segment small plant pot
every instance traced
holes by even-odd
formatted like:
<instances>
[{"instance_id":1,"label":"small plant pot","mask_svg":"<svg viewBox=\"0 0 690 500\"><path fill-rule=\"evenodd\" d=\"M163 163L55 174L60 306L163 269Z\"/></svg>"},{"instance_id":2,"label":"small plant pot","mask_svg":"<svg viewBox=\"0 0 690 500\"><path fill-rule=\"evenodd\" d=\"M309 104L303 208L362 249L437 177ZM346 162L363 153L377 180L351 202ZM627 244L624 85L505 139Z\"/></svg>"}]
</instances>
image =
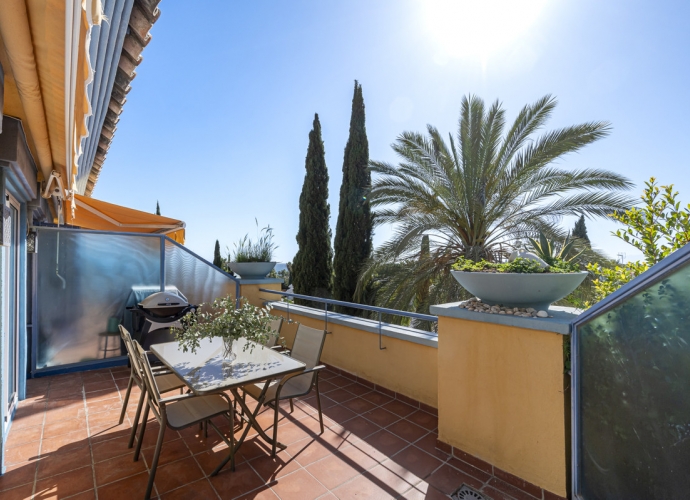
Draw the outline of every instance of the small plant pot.
<instances>
[{"instance_id":1,"label":"small plant pot","mask_svg":"<svg viewBox=\"0 0 690 500\"><path fill-rule=\"evenodd\" d=\"M265 278L267 274L271 272L275 266L277 262L229 262L228 265L232 272L239 275L243 279L261 279Z\"/></svg>"},{"instance_id":2,"label":"small plant pot","mask_svg":"<svg viewBox=\"0 0 690 500\"><path fill-rule=\"evenodd\" d=\"M551 304L565 297L579 286L588 274L587 272L565 273L501 273L450 271L454 277L463 288L489 305L503 305L508 307L531 308L538 310L547 310Z\"/></svg>"}]
</instances>

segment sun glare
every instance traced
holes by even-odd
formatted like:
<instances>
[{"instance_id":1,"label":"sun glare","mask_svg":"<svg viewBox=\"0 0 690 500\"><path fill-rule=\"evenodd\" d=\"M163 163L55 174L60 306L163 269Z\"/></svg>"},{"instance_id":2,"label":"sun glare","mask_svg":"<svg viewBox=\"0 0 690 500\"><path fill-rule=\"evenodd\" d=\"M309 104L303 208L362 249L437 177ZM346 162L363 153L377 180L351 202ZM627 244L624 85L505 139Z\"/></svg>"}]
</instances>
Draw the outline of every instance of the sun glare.
<instances>
[{"instance_id":1,"label":"sun glare","mask_svg":"<svg viewBox=\"0 0 690 500\"><path fill-rule=\"evenodd\" d=\"M472 58L485 62L494 53L517 42L534 25L548 0L422 0L423 14L426 28L437 43L438 56L442 59L453 58Z\"/></svg>"}]
</instances>

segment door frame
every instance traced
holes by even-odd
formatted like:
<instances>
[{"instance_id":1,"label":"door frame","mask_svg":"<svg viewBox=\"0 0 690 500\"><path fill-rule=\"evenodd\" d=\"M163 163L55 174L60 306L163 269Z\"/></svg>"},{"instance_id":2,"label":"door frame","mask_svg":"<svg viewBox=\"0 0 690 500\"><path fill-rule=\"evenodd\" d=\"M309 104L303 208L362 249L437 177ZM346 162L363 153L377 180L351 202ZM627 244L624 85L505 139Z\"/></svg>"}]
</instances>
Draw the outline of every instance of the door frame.
<instances>
[{"instance_id":1,"label":"door frame","mask_svg":"<svg viewBox=\"0 0 690 500\"><path fill-rule=\"evenodd\" d=\"M20 327L19 323L20 299L20 236L19 232L21 212L21 205L11 194L7 193L4 202L10 210L16 209L16 217L13 221L10 213L10 220L12 224L12 237L10 245L6 247L6 257L3 263L6 279L5 292L2 307L6 321L4 326L6 335L3 350L6 354L5 358L7 369L7 377L3 377L7 382L6 388L7 392L6 397L11 399L8 404L7 399L1 404L6 405L6 421L2 423L5 430L11 420L11 416L18 403L19 391L19 380L20 374L19 357ZM14 352L9 352L10 336L14 336ZM13 387L9 386L10 370L14 370Z\"/></svg>"}]
</instances>

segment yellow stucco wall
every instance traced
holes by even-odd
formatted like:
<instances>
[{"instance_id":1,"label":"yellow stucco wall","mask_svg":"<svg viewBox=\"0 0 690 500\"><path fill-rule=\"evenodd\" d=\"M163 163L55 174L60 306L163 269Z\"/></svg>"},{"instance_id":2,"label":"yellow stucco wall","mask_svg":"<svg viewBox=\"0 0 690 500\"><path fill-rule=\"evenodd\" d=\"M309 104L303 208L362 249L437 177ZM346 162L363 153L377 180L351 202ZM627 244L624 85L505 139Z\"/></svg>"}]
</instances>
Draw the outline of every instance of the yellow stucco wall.
<instances>
[{"instance_id":1,"label":"yellow stucco wall","mask_svg":"<svg viewBox=\"0 0 690 500\"><path fill-rule=\"evenodd\" d=\"M384 350L379 350L379 338L378 334L329 322L328 329L332 334L327 336L321 359L324 363L337 367L357 376L436 408L438 404L437 363L437 348L389 337L383 337ZM323 329L324 321L303 316L290 311L290 319L308 326ZM296 329L293 325L285 325L281 333L288 346L292 345ZM286 312L274 310L273 314L287 316Z\"/></svg>"},{"instance_id":2,"label":"yellow stucco wall","mask_svg":"<svg viewBox=\"0 0 690 500\"><path fill-rule=\"evenodd\" d=\"M251 284L244 284L240 283L240 295L248 300L250 304L261 307L267 301L273 301L278 300L279 296L258 290L261 288L279 291L281 290L281 283Z\"/></svg>"},{"instance_id":3,"label":"yellow stucco wall","mask_svg":"<svg viewBox=\"0 0 690 500\"><path fill-rule=\"evenodd\" d=\"M565 405L563 375L563 336L555 333L440 316L439 321L438 363L439 439L534 484L559 495L566 496L566 450Z\"/></svg>"}]
</instances>

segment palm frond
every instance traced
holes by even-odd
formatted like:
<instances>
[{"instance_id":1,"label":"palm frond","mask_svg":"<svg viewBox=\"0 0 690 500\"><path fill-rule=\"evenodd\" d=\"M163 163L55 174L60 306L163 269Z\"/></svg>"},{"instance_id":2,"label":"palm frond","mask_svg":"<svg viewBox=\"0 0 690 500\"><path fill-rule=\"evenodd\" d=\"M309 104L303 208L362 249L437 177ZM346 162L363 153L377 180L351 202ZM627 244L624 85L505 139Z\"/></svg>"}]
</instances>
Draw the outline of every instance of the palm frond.
<instances>
[{"instance_id":1,"label":"palm frond","mask_svg":"<svg viewBox=\"0 0 690 500\"><path fill-rule=\"evenodd\" d=\"M378 303L404 308L413 307L416 286L422 283L431 283L428 295L433 303L455 299L461 290L449 272L450 264L460 257L497 259L520 241L538 238L540 233L553 240L562 241L566 236L559 224L563 216L584 214L589 217L608 217L612 212L629 208L636 201L625 193L633 184L626 177L604 169L556 167L554 163L607 136L611 130L609 122L595 121L549 131L533 137L546 123L556 106L556 99L549 95L523 107L506 132L505 112L498 100L487 107L479 97L470 95L462 99L457 132L445 140L439 130L429 124L425 134L410 132L401 133L392 147L400 159L397 165L374 161L370 163L372 174L371 201L377 225L390 224L394 226L393 236L379 247L361 275L362 293L369 291ZM428 234L432 248L428 258L420 258L420 246L423 236ZM568 240L557 249L571 251L580 244Z\"/></svg>"}]
</instances>

